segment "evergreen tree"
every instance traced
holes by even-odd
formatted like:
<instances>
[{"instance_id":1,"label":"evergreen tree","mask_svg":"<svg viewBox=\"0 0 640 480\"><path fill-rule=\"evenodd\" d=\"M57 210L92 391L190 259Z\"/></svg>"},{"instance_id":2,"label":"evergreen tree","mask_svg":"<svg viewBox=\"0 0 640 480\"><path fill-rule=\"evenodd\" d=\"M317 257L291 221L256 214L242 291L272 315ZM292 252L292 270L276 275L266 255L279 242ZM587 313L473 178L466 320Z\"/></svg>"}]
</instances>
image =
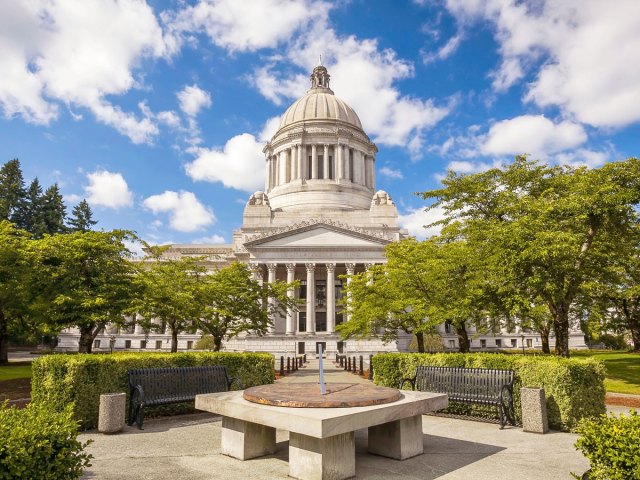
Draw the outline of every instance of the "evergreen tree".
<instances>
[{"instance_id":1,"label":"evergreen tree","mask_svg":"<svg viewBox=\"0 0 640 480\"><path fill-rule=\"evenodd\" d=\"M92 219L92 211L86 199L83 199L72 211L72 218L69 220L70 230L74 232L88 232L98 222Z\"/></svg>"},{"instance_id":2,"label":"evergreen tree","mask_svg":"<svg viewBox=\"0 0 640 480\"><path fill-rule=\"evenodd\" d=\"M25 222L24 229L30 233L31 233L34 238L41 238L46 231L46 226L44 221L43 206L44 201L42 188L37 177L32 182L27 190L24 212Z\"/></svg>"},{"instance_id":3,"label":"evergreen tree","mask_svg":"<svg viewBox=\"0 0 640 480\"><path fill-rule=\"evenodd\" d=\"M19 228L24 228L24 205L26 193L24 186L24 182L21 167L18 159L13 159L3 165L0 169L0 220L8 220L16 224Z\"/></svg>"},{"instance_id":4,"label":"evergreen tree","mask_svg":"<svg viewBox=\"0 0 640 480\"><path fill-rule=\"evenodd\" d=\"M66 213L66 209L58 185L54 184L46 190L43 197L42 208L43 219L45 228L45 233L50 234L56 234L68 232L65 225Z\"/></svg>"}]
</instances>

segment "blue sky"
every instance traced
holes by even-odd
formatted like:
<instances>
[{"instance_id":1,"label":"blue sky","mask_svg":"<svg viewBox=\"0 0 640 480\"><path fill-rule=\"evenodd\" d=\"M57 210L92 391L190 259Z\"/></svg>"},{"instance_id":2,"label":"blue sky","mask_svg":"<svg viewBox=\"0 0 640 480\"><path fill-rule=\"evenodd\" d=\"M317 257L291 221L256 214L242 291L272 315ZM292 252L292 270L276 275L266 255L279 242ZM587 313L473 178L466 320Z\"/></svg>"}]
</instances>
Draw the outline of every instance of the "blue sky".
<instances>
[{"instance_id":1,"label":"blue sky","mask_svg":"<svg viewBox=\"0 0 640 480\"><path fill-rule=\"evenodd\" d=\"M358 112L365 130L380 148L376 161L377 188L387 190L398 205L402 224L421 238L428 233L421 226L437 218L439 211L424 212L424 203L412 193L437 187L448 169L473 173L510 160L521 152L551 163L592 166L638 155L640 106L640 3L636 0L444 0L398 1L232 0L186 1L118 0L19 0L0 3L0 142L3 162L19 157L27 183L36 175L44 186L59 183L69 209L84 197L90 202L100 229L127 228L153 243L225 243L241 225L243 206L252 192L263 189L263 143L273 134L279 115L309 88L308 77L320 54L332 77L331 88Z\"/></svg>"}]
</instances>

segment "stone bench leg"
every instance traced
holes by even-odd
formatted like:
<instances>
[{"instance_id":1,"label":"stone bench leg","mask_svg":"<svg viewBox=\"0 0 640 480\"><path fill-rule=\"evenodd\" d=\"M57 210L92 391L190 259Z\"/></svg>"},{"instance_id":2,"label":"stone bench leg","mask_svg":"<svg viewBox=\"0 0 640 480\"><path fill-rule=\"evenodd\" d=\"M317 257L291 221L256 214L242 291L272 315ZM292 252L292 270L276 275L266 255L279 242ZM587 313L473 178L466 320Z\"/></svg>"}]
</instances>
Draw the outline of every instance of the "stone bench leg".
<instances>
[{"instance_id":1,"label":"stone bench leg","mask_svg":"<svg viewBox=\"0 0 640 480\"><path fill-rule=\"evenodd\" d=\"M269 427L237 419L223 416L222 420L221 443L221 453L241 460L245 460L275 453L276 449L276 428Z\"/></svg>"},{"instance_id":2,"label":"stone bench leg","mask_svg":"<svg viewBox=\"0 0 640 480\"><path fill-rule=\"evenodd\" d=\"M407 459L419 455L423 453L422 415L410 417L368 428L368 451L373 454L400 460Z\"/></svg>"},{"instance_id":3,"label":"stone bench leg","mask_svg":"<svg viewBox=\"0 0 640 480\"><path fill-rule=\"evenodd\" d=\"M322 439L291 432L289 443L289 476L304 480L341 480L355 477L355 436L354 432L336 435Z\"/></svg>"}]
</instances>

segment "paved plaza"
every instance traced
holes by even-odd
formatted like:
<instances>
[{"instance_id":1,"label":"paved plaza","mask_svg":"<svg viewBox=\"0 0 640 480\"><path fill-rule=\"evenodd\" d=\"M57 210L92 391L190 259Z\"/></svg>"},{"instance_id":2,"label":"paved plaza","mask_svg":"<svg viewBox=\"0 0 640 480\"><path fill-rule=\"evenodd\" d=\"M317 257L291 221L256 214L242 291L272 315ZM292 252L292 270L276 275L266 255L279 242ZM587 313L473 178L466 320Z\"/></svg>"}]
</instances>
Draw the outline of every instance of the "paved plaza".
<instances>
[{"instance_id":1,"label":"paved plaza","mask_svg":"<svg viewBox=\"0 0 640 480\"><path fill-rule=\"evenodd\" d=\"M572 447L577 435L554 432L544 435L525 433L518 427L507 427L501 431L495 424L423 415L424 454L404 461L398 461L367 454L367 429L356 432L356 478L369 479L440 479L444 480L471 479L571 479L570 472L584 472L588 467L588 461ZM197 480L222 478L229 479L288 479L288 432L276 431L277 450L276 454L242 462L220 454L221 417L205 413L147 420L143 432L128 426L119 434L108 436L92 430L81 435L81 441L94 440L87 450L94 455L93 466L86 470L85 479L174 479ZM362 382L368 381L337 368L330 363L326 367L326 380L331 383ZM305 368L279 382L318 382L317 361L311 361Z\"/></svg>"}]
</instances>

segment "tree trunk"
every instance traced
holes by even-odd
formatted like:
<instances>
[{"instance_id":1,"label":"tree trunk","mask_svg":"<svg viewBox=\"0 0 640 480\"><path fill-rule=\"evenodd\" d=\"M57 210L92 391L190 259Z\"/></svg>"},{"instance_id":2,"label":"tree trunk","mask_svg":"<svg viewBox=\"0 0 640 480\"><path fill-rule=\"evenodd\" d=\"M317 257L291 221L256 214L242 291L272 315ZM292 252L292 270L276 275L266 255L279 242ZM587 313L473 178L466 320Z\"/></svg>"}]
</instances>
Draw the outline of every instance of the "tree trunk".
<instances>
[{"instance_id":1,"label":"tree trunk","mask_svg":"<svg viewBox=\"0 0 640 480\"><path fill-rule=\"evenodd\" d=\"M173 328L171 330L171 353L175 353L177 352L178 342L178 330Z\"/></svg>"},{"instance_id":2,"label":"tree trunk","mask_svg":"<svg viewBox=\"0 0 640 480\"><path fill-rule=\"evenodd\" d=\"M223 340L222 336L219 336L213 335L214 347L213 351L215 352L219 352L221 350L222 340Z\"/></svg>"},{"instance_id":3,"label":"tree trunk","mask_svg":"<svg viewBox=\"0 0 640 480\"><path fill-rule=\"evenodd\" d=\"M416 333L415 334L417 342L418 351L419 353L423 353L425 352L424 339L424 333L420 332Z\"/></svg>"},{"instance_id":4,"label":"tree trunk","mask_svg":"<svg viewBox=\"0 0 640 480\"><path fill-rule=\"evenodd\" d=\"M633 343L633 347L632 347L635 352L640 352L640 318L637 316L631 316L627 318L628 327L631 333Z\"/></svg>"},{"instance_id":5,"label":"tree trunk","mask_svg":"<svg viewBox=\"0 0 640 480\"><path fill-rule=\"evenodd\" d=\"M470 348L470 344L468 334L466 330L466 326L463 322L460 326L456 326L456 332L458 336L459 342L459 353L469 353Z\"/></svg>"},{"instance_id":6,"label":"tree trunk","mask_svg":"<svg viewBox=\"0 0 640 480\"><path fill-rule=\"evenodd\" d=\"M569 310L568 305L562 304L549 307L553 316L553 325L556 343L555 351L558 356L569 357Z\"/></svg>"},{"instance_id":7,"label":"tree trunk","mask_svg":"<svg viewBox=\"0 0 640 480\"><path fill-rule=\"evenodd\" d=\"M8 364L8 327L6 318L3 312L0 310L0 365L4 365Z\"/></svg>"},{"instance_id":8,"label":"tree trunk","mask_svg":"<svg viewBox=\"0 0 640 480\"><path fill-rule=\"evenodd\" d=\"M547 327L539 327L537 330L540 335L541 339L542 349L542 353L548 354L552 353L550 351L549 341L550 329Z\"/></svg>"},{"instance_id":9,"label":"tree trunk","mask_svg":"<svg viewBox=\"0 0 640 480\"><path fill-rule=\"evenodd\" d=\"M82 327L80 328L79 349L78 348L79 353L92 353L93 339L94 341L95 336L93 333L93 328Z\"/></svg>"}]
</instances>

